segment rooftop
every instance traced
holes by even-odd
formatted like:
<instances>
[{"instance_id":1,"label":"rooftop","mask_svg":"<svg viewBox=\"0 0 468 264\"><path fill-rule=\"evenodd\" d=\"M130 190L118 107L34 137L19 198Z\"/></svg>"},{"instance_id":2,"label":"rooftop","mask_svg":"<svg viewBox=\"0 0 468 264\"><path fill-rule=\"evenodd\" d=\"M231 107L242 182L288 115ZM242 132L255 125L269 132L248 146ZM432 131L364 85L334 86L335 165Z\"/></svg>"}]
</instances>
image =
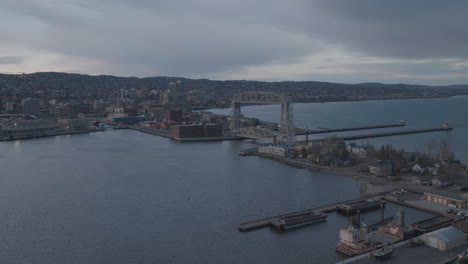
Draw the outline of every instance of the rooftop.
<instances>
[{"instance_id":1,"label":"rooftop","mask_svg":"<svg viewBox=\"0 0 468 264\"><path fill-rule=\"evenodd\" d=\"M462 197L459 195L452 193L441 191L435 190L431 190L433 191L429 191L425 192L425 193L433 195L437 195L437 196L449 198L455 200L461 201L463 202L468 201L468 199L466 199Z\"/></svg>"},{"instance_id":2,"label":"rooftop","mask_svg":"<svg viewBox=\"0 0 468 264\"><path fill-rule=\"evenodd\" d=\"M428 233L428 235L433 235L439 239L446 243L456 240L461 239L466 237L463 232L453 227L448 227L439 230Z\"/></svg>"}]
</instances>

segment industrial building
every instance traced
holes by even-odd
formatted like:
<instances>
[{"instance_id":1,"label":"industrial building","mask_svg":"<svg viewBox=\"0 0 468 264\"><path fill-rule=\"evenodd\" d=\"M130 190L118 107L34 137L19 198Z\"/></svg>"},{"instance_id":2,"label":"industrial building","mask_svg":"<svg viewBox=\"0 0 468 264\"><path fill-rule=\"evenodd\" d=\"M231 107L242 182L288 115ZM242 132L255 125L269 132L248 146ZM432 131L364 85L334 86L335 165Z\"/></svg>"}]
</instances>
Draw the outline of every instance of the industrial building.
<instances>
[{"instance_id":1,"label":"industrial building","mask_svg":"<svg viewBox=\"0 0 468 264\"><path fill-rule=\"evenodd\" d=\"M223 129L221 125L215 124L209 124L205 125L171 125L171 137L176 139L189 138L213 137L219 137L223 136Z\"/></svg>"},{"instance_id":2,"label":"industrial building","mask_svg":"<svg viewBox=\"0 0 468 264\"><path fill-rule=\"evenodd\" d=\"M165 121L168 122L174 122L178 123L182 122L183 118L183 111L181 110L166 110L165 115Z\"/></svg>"},{"instance_id":3,"label":"industrial building","mask_svg":"<svg viewBox=\"0 0 468 264\"><path fill-rule=\"evenodd\" d=\"M0 136L4 139L12 139L25 138L32 137L45 136L53 134L57 126L56 120L46 119L36 119L30 120L18 118L19 119L13 119L1 125Z\"/></svg>"},{"instance_id":4,"label":"industrial building","mask_svg":"<svg viewBox=\"0 0 468 264\"><path fill-rule=\"evenodd\" d=\"M461 231L453 227L445 227L447 228L440 229L423 235L421 238L425 245L435 248L442 251L446 251L459 246L466 244L466 238L465 234Z\"/></svg>"},{"instance_id":5,"label":"industrial building","mask_svg":"<svg viewBox=\"0 0 468 264\"><path fill-rule=\"evenodd\" d=\"M65 131L76 132L86 132L90 130L90 123L93 119L81 118L75 118L71 119L59 119L58 122L59 127L65 130Z\"/></svg>"},{"instance_id":6,"label":"industrial building","mask_svg":"<svg viewBox=\"0 0 468 264\"><path fill-rule=\"evenodd\" d=\"M444 205L456 208L466 208L468 205L468 199L466 199L458 195L451 193L440 191L429 191L424 193L424 198L425 200Z\"/></svg>"}]
</instances>

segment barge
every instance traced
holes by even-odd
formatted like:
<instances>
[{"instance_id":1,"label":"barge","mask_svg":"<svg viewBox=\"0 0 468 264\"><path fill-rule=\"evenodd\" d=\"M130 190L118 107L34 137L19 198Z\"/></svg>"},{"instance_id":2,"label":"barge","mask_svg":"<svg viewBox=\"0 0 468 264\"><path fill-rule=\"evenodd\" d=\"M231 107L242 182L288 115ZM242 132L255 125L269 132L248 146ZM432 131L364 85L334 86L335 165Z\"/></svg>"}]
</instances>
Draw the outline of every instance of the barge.
<instances>
[{"instance_id":1,"label":"barge","mask_svg":"<svg viewBox=\"0 0 468 264\"><path fill-rule=\"evenodd\" d=\"M378 199L377 200L371 199L362 199L364 200L360 200L347 203L342 203L338 205L337 206L338 212L344 214L349 215L353 215L357 213L358 211L361 212L369 211L373 210L378 209L385 205L386 201L385 201Z\"/></svg>"},{"instance_id":2,"label":"barge","mask_svg":"<svg viewBox=\"0 0 468 264\"><path fill-rule=\"evenodd\" d=\"M287 229L299 227L316 223L326 221L328 214L309 212L305 213L299 213L276 218L271 221L271 225L276 228L280 230L285 230Z\"/></svg>"}]
</instances>

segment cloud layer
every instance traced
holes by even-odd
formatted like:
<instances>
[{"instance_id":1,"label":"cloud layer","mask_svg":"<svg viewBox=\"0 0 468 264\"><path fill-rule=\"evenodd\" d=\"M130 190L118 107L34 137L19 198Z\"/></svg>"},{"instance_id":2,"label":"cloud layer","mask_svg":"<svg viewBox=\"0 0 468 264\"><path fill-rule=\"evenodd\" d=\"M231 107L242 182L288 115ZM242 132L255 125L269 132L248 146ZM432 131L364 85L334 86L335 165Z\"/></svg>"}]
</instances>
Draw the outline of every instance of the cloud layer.
<instances>
[{"instance_id":1,"label":"cloud layer","mask_svg":"<svg viewBox=\"0 0 468 264\"><path fill-rule=\"evenodd\" d=\"M0 33L3 37L0 46L0 71L38 71L49 70L143 76L164 75L226 79L235 78L276 80L285 79L306 79L360 82L370 81L426 83L430 84L468 82L468 20L464 18L468 12L468 1L452 1L448 3L432 0L396 1L370 0L317 0L313 1L301 0L280 1L276 0L203 0L199 1L187 0L172 1L148 0L3 0L0 12Z\"/></svg>"}]
</instances>

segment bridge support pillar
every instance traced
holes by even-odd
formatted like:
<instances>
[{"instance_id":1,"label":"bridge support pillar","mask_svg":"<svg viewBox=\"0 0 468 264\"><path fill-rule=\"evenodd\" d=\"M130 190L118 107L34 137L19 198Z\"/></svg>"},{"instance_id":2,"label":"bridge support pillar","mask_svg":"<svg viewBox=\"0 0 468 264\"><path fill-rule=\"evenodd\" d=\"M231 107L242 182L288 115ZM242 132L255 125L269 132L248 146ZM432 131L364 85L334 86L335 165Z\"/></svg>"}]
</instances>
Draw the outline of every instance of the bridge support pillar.
<instances>
[{"instance_id":1,"label":"bridge support pillar","mask_svg":"<svg viewBox=\"0 0 468 264\"><path fill-rule=\"evenodd\" d=\"M293 114L293 105L291 101L287 100L286 100L281 103L281 107L280 134L283 135L283 141L287 143L294 143L295 141L295 128Z\"/></svg>"},{"instance_id":2,"label":"bridge support pillar","mask_svg":"<svg viewBox=\"0 0 468 264\"><path fill-rule=\"evenodd\" d=\"M232 105L231 124L231 132L233 132L236 130L240 129L241 125L241 104L236 102L233 102Z\"/></svg>"}]
</instances>

